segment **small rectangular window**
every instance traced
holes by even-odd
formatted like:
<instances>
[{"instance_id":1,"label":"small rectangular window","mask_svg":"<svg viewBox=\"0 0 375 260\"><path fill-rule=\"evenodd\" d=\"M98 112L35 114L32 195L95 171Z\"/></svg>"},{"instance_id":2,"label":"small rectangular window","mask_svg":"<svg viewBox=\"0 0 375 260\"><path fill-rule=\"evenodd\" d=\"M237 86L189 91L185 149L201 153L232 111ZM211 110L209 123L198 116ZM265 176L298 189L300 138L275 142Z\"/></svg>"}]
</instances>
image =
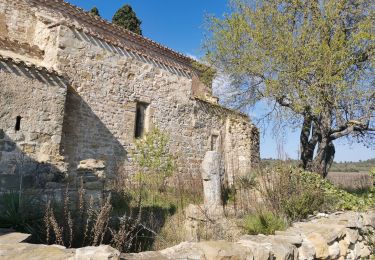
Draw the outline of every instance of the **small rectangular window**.
<instances>
[{"instance_id":1,"label":"small rectangular window","mask_svg":"<svg viewBox=\"0 0 375 260\"><path fill-rule=\"evenodd\" d=\"M21 121L22 117L21 116L17 116L16 118L15 131L19 131L21 127Z\"/></svg>"},{"instance_id":2,"label":"small rectangular window","mask_svg":"<svg viewBox=\"0 0 375 260\"><path fill-rule=\"evenodd\" d=\"M147 111L148 105L147 103L139 102L136 107L136 111L135 130L135 138L139 138L142 137L145 131L146 121Z\"/></svg>"},{"instance_id":3,"label":"small rectangular window","mask_svg":"<svg viewBox=\"0 0 375 260\"><path fill-rule=\"evenodd\" d=\"M218 135L212 135L211 138L211 151L217 151L218 146L217 142L218 144Z\"/></svg>"}]
</instances>

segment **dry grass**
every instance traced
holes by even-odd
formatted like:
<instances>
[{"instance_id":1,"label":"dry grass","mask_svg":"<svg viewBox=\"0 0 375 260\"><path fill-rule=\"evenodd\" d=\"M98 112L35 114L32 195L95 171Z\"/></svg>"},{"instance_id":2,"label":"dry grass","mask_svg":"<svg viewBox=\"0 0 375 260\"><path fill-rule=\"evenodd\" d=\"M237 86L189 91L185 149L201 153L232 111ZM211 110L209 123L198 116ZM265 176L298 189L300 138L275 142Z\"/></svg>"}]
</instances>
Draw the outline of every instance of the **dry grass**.
<instances>
[{"instance_id":1,"label":"dry grass","mask_svg":"<svg viewBox=\"0 0 375 260\"><path fill-rule=\"evenodd\" d=\"M91 245L95 246L102 244L104 237L108 231L108 225L111 219L110 215L112 208L110 194L105 200L98 209L93 209L93 198L91 197L87 208L87 203L83 202L78 202L83 208L78 208L73 207L68 189L67 187L66 191L63 195L63 205L59 205L59 203L55 201L54 202L48 201L45 211L44 222L46 229L45 233L47 245L55 243L69 248L74 247L79 247ZM77 197L84 198L84 194Z\"/></svg>"},{"instance_id":2,"label":"dry grass","mask_svg":"<svg viewBox=\"0 0 375 260\"><path fill-rule=\"evenodd\" d=\"M369 188L373 186L373 181L370 175L366 172L330 172L327 177L328 180L333 184L338 187L348 191L365 191L369 189Z\"/></svg>"}]
</instances>

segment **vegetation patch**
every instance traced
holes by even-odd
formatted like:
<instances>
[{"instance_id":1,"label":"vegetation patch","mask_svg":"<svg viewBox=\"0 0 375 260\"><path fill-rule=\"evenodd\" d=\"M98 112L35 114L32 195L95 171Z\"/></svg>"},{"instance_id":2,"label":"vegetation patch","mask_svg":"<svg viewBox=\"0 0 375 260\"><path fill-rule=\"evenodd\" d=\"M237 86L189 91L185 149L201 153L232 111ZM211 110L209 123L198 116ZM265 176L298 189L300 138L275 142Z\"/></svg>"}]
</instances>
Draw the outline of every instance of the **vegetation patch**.
<instances>
[{"instance_id":1,"label":"vegetation patch","mask_svg":"<svg viewBox=\"0 0 375 260\"><path fill-rule=\"evenodd\" d=\"M250 234L254 235L259 234L270 235L276 233L274 232L280 230L284 230L287 228L287 224L285 220L281 217L277 216L270 212L260 212L262 213L251 214L244 217L244 221L243 227L249 235Z\"/></svg>"},{"instance_id":2,"label":"vegetation patch","mask_svg":"<svg viewBox=\"0 0 375 260\"><path fill-rule=\"evenodd\" d=\"M273 166L261 168L241 178L238 178L233 187L226 192L225 201L224 206L229 209L235 209L236 214L239 218L245 231L250 234L271 234L276 230L284 230L291 222L299 221L319 212L331 212L339 210L344 210L363 211L374 207L375 203L375 190L372 185L368 190L360 192L349 192L338 187L332 184L329 180L322 178L319 174L306 171L298 167L294 164L286 163L279 163ZM375 176L375 168L372 171Z\"/></svg>"}]
</instances>

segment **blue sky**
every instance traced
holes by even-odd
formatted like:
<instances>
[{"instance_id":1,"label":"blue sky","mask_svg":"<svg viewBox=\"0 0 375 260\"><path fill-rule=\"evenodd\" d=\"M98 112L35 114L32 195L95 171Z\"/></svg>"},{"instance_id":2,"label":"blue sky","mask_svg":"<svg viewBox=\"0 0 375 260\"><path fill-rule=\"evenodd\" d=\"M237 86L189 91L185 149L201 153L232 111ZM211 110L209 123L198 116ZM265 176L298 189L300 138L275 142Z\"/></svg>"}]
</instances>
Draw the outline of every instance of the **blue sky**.
<instances>
[{"instance_id":1,"label":"blue sky","mask_svg":"<svg viewBox=\"0 0 375 260\"><path fill-rule=\"evenodd\" d=\"M88 10L95 6L99 9L101 16L105 19L110 20L115 12L124 4L130 4L142 22L143 35L184 54L196 57L202 56L203 52L201 47L204 39L205 34L204 23L206 15L213 14L220 17L224 12L228 10L228 5L226 0L129 0L125 1L113 0L67 0L71 3L84 9ZM361 145L349 145L347 141L343 140L335 143L336 147L335 161L353 161L364 160L375 157L375 150L367 148ZM263 132L261 140L261 154L262 158L277 158L277 141L273 138L272 129L260 129ZM297 158L298 142L298 130L295 132L289 129L283 139L283 148L290 158Z\"/></svg>"}]
</instances>

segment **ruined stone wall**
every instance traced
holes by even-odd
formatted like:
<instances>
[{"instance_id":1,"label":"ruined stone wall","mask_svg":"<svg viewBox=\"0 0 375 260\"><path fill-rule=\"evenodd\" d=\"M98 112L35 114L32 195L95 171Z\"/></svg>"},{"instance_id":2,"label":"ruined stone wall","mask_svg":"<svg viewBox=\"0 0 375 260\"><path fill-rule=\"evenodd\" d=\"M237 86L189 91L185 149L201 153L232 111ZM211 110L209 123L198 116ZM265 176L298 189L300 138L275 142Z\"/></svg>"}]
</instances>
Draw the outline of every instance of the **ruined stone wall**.
<instances>
[{"instance_id":1,"label":"ruined stone wall","mask_svg":"<svg viewBox=\"0 0 375 260\"><path fill-rule=\"evenodd\" d=\"M31 187L35 184L45 186L46 182L52 182L57 181L65 171L65 166L59 153L61 139L66 88L58 78L53 75L49 75L34 68L28 68L20 64L16 64L10 61L0 60L0 179L2 188L19 188L19 175L22 174L25 179L23 185Z\"/></svg>"},{"instance_id":2,"label":"ruined stone wall","mask_svg":"<svg viewBox=\"0 0 375 260\"><path fill-rule=\"evenodd\" d=\"M259 144L259 134L257 128L253 125L248 123L244 118L234 117L228 117L226 123L226 130L227 136L225 142L225 149L224 153L227 172L227 181L230 185L235 182L236 178L250 174L253 169L260 163Z\"/></svg>"},{"instance_id":3,"label":"ruined stone wall","mask_svg":"<svg viewBox=\"0 0 375 260\"><path fill-rule=\"evenodd\" d=\"M212 149L220 152L222 160L222 166L224 169L224 182L232 186L235 180L235 176L239 177L250 173L252 169L258 166L260 160L259 147L259 134L257 128L250 122L248 117L239 113L229 110L217 105L202 101L196 99L195 117L196 135L194 135L196 144L203 143L204 145L203 149L196 151L196 155L203 158L205 152ZM217 141L213 140L216 135Z\"/></svg>"},{"instance_id":4,"label":"ruined stone wall","mask_svg":"<svg viewBox=\"0 0 375 260\"><path fill-rule=\"evenodd\" d=\"M12 39L16 39L22 42L27 42L33 39L35 32L36 25L37 21L34 12L24 12L19 10L25 10L27 7L23 1L6 1L2 0L0 3L0 32L2 37L6 37Z\"/></svg>"},{"instance_id":5,"label":"ruined stone wall","mask_svg":"<svg viewBox=\"0 0 375 260\"><path fill-rule=\"evenodd\" d=\"M12 52L11 55L34 64L52 68L54 67L57 48L56 47L58 41L57 36L58 27L51 27L50 25L58 20L58 18L51 15L48 10L40 10L37 8L33 7L26 1L21 1L0 0L0 38L5 39L9 42L12 42L11 47L16 48L17 46L28 45L30 48L19 48L16 52ZM1 52L9 55L12 49L0 42Z\"/></svg>"},{"instance_id":6,"label":"ruined stone wall","mask_svg":"<svg viewBox=\"0 0 375 260\"><path fill-rule=\"evenodd\" d=\"M205 259L209 260L224 259L237 259L241 260L250 259L258 260L279 259L299 259L303 260L322 259L350 259L354 260L365 259L373 259L374 255L374 246L375 214L372 210L368 212L340 212L329 214L319 214L304 222L295 223L285 231L276 231L274 235L244 235L237 242L219 241L183 242L178 245L159 251L142 252L137 254L122 254L123 258L132 260L145 259Z\"/></svg>"}]
</instances>

